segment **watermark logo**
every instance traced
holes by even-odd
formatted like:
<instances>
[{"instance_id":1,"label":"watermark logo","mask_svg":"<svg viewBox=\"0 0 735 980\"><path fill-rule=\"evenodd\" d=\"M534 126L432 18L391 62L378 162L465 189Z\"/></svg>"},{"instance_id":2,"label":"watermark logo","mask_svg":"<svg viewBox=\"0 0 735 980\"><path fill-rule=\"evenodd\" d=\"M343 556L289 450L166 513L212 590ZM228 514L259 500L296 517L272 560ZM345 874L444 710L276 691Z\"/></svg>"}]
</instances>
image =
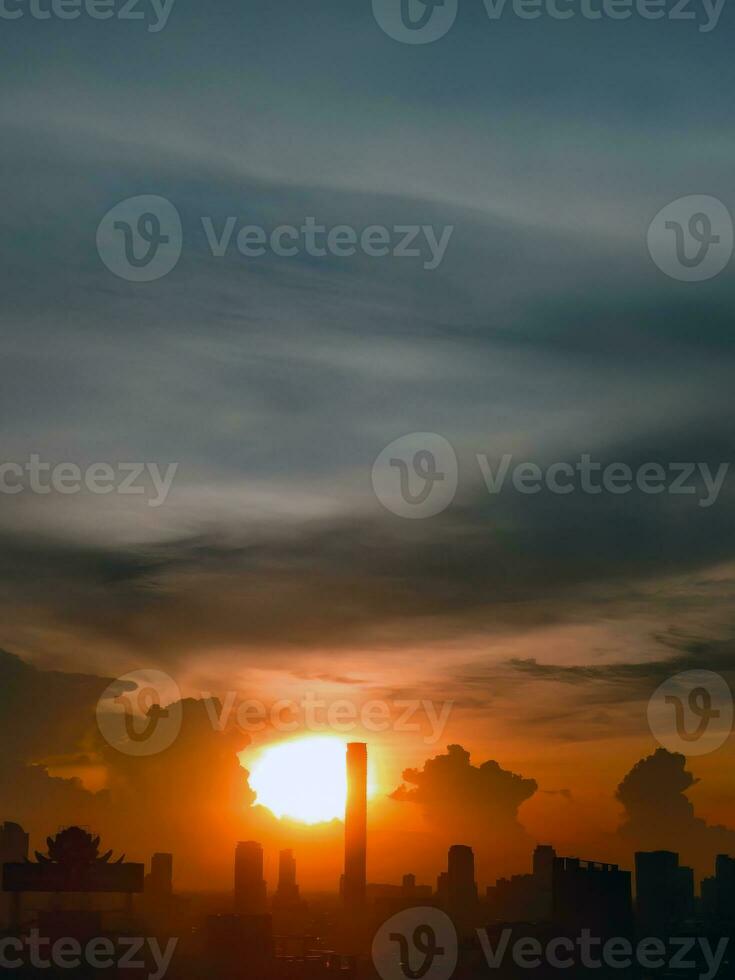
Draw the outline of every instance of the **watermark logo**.
<instances>
[{"instance_id":1,"label":"watermark logo","mask_svg":"<svg viewBox=\"0 0 735 980\"><path fill-rule=\"evenodd\" d=\"M416 45L431 43L443 37L452 27L456 19L458 10L458 0L372 0L373 13L378 24L387 35L399 42Z\"/></svg>"},{"instance_id":2,"label":"watermark logo","mask_svg":"<svg viewBox=\"0 0 735 980\"><path fill-rule=\"evenodd\" d=\"M524 22L546 18L557 21L567 21L574 18L603 23L639 19L650 21L665 19L669 21L686 21L694 24L700 33L708 33L717 28L726 0L563 0L482 0L490 23L515 17ZM382 30L394 40L408 44L425 44L433 42L446 35L456 20L459 0L372 0L374 17Z\"/></svg>"},{"instance_id":3,"label":"watermark logo","mask_svg":"<svg viewBox=\"0 0 735 980\"><path fill-rule=\"evenodd\" d=\"M383 924L375 935L372 946L372 957L375 968L382 980L448 980L453 974L457 964L458 943L456 931L451 919L441 910L430 907L418 907L405 910L392 917Z\"/></svg>"},{"instance_id":4,"label":"watermark logo","mask_svg":"<svg viewBox=\"0 0 735 980\"><path fill-rule=\"evenodd\" d=\"M622 495L631 494L687 496L701 509L716 505L727 478L731 463L723 462L715 466L704 462L644 462L634 467L621 461L606 462L594 459L590 453L583 453L576 462L556 461L542 465L530 461L516 460L512 454L506 453L499 457L477 452L475 458L483 481L491 497L512 491L529 497L546 493L565 496L573 493ZM448 441L436 433L412 433L394 441L381 452L373 464L372 481L375 494L386 509L403 518L426 518L434 516L448 507L456 493L458 481L457 456Z\"/></svg>"},{"instance_id":5,"label":"watermark logo","mask_svg":"<svg viewBox=\"0 0 735 980\"><path fill-rule=\"evenodd\" d=\"M331 226L319 223L314 216L306 216L300 225L281 224L271 228L247 223L233 214L220 222L209 216L201 216L200 223L212 258L224 258L236 251L247 260L271 256L290 259L298 257L345 259L361 254L371 259L404 258L420 261L425 271L437 270L444 260L455 226L435 226L427 224L368 225L360 228L346 224ZM102 261L117 276L132 282L150 282L164 277L177 265L183 250L183 230L179 213L171 202L161 197L145 195L121 201L104 216L97 229L97 248Z\"/></svg>"},{"instance_id":6,"label":"watermark logo","mask_svg":"<svg viewBox=\"0 0 735 980\"><path fill-rule=\"evenodd\" d=\"M714 197L703 195L691 195L673 201L660 210L649 226L647 240L650 256L659 269L671 278L686 282L698 282L711 279L720 274L729 262L733 252L733 223L731 215L723 203Z\"/></svg>"},{"instance_id":7,"label":"watermark logo","mask_svg":"<svg viewBox=\"0 0 735 980\"><path fill-rule=\"evenodd\" d=\"M648 705L648 723L653 735L664 748L690 756L707 754L719 748L729 736L733 726L733 704L732 693L728 684L719 674L705 670L692 670L680 673L666 680L653 694Z\"/></svg>"},{"instance_id":8,"label":"watermark logo","mask_svg":"<svg viewBox=\"0 0 735 980\"><path fill-rule=\"evenodd\" d=\"M415 519L424 519L437 515L448 507L456 493L458 481L458 462L453 447L445 438L434 433L423 432L406 435L390 443L376 458L372 471L372 483L375 494L386 509L401 517Z\"/></svg>"},{"instance_id":9,"label":"watermark logo","mask_svg":"<svg viewBox=\"0 0 735 980\"><path fill-rule=\"evenodd\" d=\"M148 497L147 506L155 508L165 504L180 464L174 463L163 466L156 463L130 462L120 462L113 464L106 462L94 462L85 467L68 461L55 463L44 461L39 454L32 453L26 462L12 461L0 462L0 495L14 495L22 493L75 495L86 492L98 495L117 493L123 495L144 495Z\"/></svg>"},{"instance_id":10,"label":"watermark logo","mask_svg":"<svg viewBox=\"0 0 735 980\"><path fill-rule=\"evenodd\" d=\"M201 691L197 702L205 712L214 732L222 734L236 729L249 735L270 731L291 734L310 732L322 734L333 732L343 735L358 731L376 734L392 731L411 734L421 738L425 745L433 745L443 739L455 702L412 699L339 698L331 700L308 690L300 699L282 698L270 703L254 698L243 698L235 689L216 695L208 691ZM140 669L118 678L107 687L97 703L97 721L100 732L112 747L126 755L147 756L167 750L180 734L183 717L180 688L171 677L156 669Z\"/></svg>"},{"instance_id":11,"label":"watermark logo","mask_svg":"<svg viewBox=\"0 0 735 980\"><path fill-rule=\"evenodd\" d=\"M15 21L28 17L37 21L47 21L52 19L64 21L72 21L84 18L100 21L114 20L118 22L143 22L148 33L158 33L166 27L174 6L175 0L11 0L0 0L0 20Z\"/></svg>"},{"instance_id":12,"label":"watermark logo","mask_svg":"<svg viewBox=\"0 0 735 980\"><path fill-rule=\"evenodd\" d=\"M513 941L513 929L506 927L498 934L491 935L487 929L478 929L477 933L485 960L491 972L503 968L509 948L513 964L524 970L543 968L545 977L549 969L578 971L603 970L603 975L609 975L609 970L643 971L642 976L648 976L653 969L671 976L674 970L687 970L687 975L702 980L715 980L725 959L729 942L728 937L721 937L716 942L707 937L683 936L667 938L644 937L634 944L630 939L622 936L605 938L595 935L588 929L582 929L578 937L562 936L552 937L544 944L536 936L522 936Z\"/></svg>"},{"instance_id":13,"label":"watermark logo","mask_svg":"<svg viewBox=\"0 0 735 980\"><path fill-rule=\"evenodd\" d=\"M26 937L10 936L0 939L0 969L5 970L20 970L20 977L44 975L38 971L51 970L51 976L64 975L63 971L77 970L84 976L105 972L112 976L120 976L125 969L136 971L135 975L151 980L163 980L171 965L179 940L169 937L165 949L156 937L132 937L118 936L114 941L107 937L91 938L83 943L73 937L50 938L42 935L37 928L32 928Z\"/></svg>"},{"instance_id":14,"label":"watermark logo","mask_svg":"<svg viewBox=\"0 0 735 980\"><path fill-rule=\"evenodd\" d=\"M109 270L120 278L133 282L151 282L162 278L174 269L182 253L183 241L182 225L179 213L172 203L163 197L152 195L143 195L124 200L111 209L103 218L97 229L97 249L102 260Z\"/></svg>"},{"instance_id":15,"label":"watermark logo","mask_svg":"<svg viewBox=\"0 0 735 980\"><path fill-rule=\"evenodd\" d=\"M172 745L180 733L183 715L180 690L174 680L163 672L151 669L143 669L131 672L113 681L103 693L98 702L96 712L98 727L105 740L114 748L124 754L134 756L150 756L164 751Z\"/></svg>"},{"instance_id":16,"label":"watermark logo","mask_svg":"<svg viewBox=\"0 0 735 980\"><path fill-rule=\"evenodd\" d=\"M271 730L286 733L305 731L320 733L331 732L347 734L360 730L372 733L381 733L391 730L396 732L422 734L424 745L434 745L442 738L454 705L453 701L436 702L428 699L365 700L360 703L353 699L342 698L331 701L308 691L300 700L283 698L269 704L254 698L238 700L237 691L228 691L221 701L208 691L200 693L214 731L225 732L234 723L240 731L250 734Z\"/></svg>"}]
</instances>

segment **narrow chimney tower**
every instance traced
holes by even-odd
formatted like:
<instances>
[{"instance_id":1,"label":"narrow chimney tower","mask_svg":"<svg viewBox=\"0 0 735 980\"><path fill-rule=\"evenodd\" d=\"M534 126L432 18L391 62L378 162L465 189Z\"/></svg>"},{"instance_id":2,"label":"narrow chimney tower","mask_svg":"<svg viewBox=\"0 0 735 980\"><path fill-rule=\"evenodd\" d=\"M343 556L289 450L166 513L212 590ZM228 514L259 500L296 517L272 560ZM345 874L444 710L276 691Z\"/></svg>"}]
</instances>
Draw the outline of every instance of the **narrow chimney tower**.
<instances>
[{"instance_id":1,"label":"narrow chimney tower","mask_svg":"<svg viewBox=\"0 0 735 980\"><path fill-rule=\"evenodd\" d=\"M347 748L347 795L345 819L345 865L343 891L344 903L349 908L361 907L365 903L366 883L367 807L367 745L363 743L348 743Z\"/></svg>"}]
</instances>

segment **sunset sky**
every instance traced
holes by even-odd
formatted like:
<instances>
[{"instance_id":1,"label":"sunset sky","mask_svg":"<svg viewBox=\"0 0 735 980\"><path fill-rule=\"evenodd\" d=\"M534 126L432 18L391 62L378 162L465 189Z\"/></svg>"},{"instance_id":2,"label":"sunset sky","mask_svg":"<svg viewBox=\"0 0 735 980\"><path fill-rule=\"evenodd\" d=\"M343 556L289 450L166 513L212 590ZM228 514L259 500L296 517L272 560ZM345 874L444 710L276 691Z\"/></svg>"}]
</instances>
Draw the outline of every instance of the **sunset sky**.
<instances>
[{"instance_id":1,"label":"sunset sky","mask_svg":"<svg viewBox=\"0 0 735 980\"><path fill-rule=\"evenodd\" d=\"M630 863L633 845L619 830L630 813L614 794L633 765L659 748L647 725L647 699L671 674L702 667L735 678L735 503L731 473L711 507L687 495L487 492L476 455L547 465L588 454L604 463L703 462L715 471L732 456L733 268L707 283L678 282L663 275L647 255L646 228L664 204L688 194L714 195L734 212L731 6L711 33L689 22L489 21L481 1L464 3L448 36L422 47L399 44L379 29L368 2L177 2L164 30L150 34L140 22L3 22L3 218L0 277L3 305L2 462L145 463L178 467L165 503L152 508L149 494L0 494L1 617L0 624L0 818L26 822L36 846L61 823L84 821L132 856L174 849L186 887L229 887L233 841L257 836L267 847L271 883L277 846L294 846L305 886L336 887L341 858L340 826L290 826L255 807L242 773L272 741L309 732L213 732L203 705L186 702L184 734L171 750L142 764L114 752L96 729L95 706L112 679L150 667L172 676L185 698L290 699L387 703L418 700L452 707L437 739L422 708L419 731L352 732L370 745L374 781L369 879L396 881L408 870L433 883L449 842L476 845L483 887L500 873L524 870L537 839L584 856ZM325 225L454 227L445 257L435 270L412 258L211 255L201 218L274 227L313 217ZM106 269L95 246L98 223L120 200L150 193L172 201L181 215L185 243L177 268L156 283L125 282ZM406 520L382 507L370 482L374 460L391 441L417 431L447 438L459 461L459 490L449 508L427 520ZM706 824L735 828L733 739L686 764L699 782L686 794ZM505 775L476 776L457 749L423 799L388 797L451 744L538 785L516 804ZM440 787L455 793L462 820L439 807ZM133 819L147 805L162 830ZM692 844L704 867L712 846Z\"/></svg>"}]
</instances>

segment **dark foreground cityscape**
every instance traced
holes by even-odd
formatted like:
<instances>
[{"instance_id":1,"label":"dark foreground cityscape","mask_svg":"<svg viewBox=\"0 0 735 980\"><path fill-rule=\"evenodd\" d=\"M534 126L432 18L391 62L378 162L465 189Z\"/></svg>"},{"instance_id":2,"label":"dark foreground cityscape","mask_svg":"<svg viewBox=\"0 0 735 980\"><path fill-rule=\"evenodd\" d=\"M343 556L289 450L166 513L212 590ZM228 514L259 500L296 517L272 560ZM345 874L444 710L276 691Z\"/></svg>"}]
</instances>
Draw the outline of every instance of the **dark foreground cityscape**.
<instances>
[{"instance_id":1,"label":"dark foreground cityscape","mask_svg":"<svg viewBox=\"0 0 735 980\"><path fill-rule=\"evenodd\" d=\"M406 872L400 884L367 884L367 745L353 742L347 749L348 794L345 818L345 862L338 895L301 897L293 851L280 851L278 883L270 896L263 875L263 848L255 841L234 842L234 888L231 896L177 895L172 853L153 853L149 869L103 851L99 838L83 827L66 827L47 839L47 851L29 859L29 835L14 821L0 825L0 858L3 886L0 904L0 973L9 976L122 977L281 980L432 978L551 976L695 977L705 980L734 975L730 943L735 927L735 856L718 855L712 876L701 881L701 896L696 896L693 869L679 865L679 854L664 850L635 853L635 899L629 871L612 864L558 855L550 844L536 845L529 872L502 879L479 895L472 846L453 844L435 886L417 883L414 875Z\"/></svg>"}]
</instances>

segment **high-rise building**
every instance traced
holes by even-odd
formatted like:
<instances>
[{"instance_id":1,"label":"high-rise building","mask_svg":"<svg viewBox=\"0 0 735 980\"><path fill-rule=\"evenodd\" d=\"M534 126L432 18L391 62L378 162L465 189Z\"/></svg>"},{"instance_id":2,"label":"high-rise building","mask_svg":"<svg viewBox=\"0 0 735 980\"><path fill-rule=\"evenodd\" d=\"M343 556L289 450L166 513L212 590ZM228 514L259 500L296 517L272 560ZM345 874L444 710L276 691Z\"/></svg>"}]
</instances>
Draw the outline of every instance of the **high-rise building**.
<instances>
[{"instance_id":1,"label":"high-rise building","mask_svg":"<svg viewBox=\"0 0 735 980\"><path fill-rule=\"evenodd\" d=\"M449 848L447 873L440 876L438 884L438 900L451 917L461 939L469 938L477 924L476 919L479 909L477 898L477 885L475 879L475 870L474 855L471 847L464 845L453 845Z\"/></svg>"},{"instance_id":2,"label":"high-rise building","mask_svg":"<svg viewBox=\"0 0 735 980\"><path fill-rule=\"evenodd\" d=\"M620 869L614 864L558 856L551 845L537 845L533 855L533 873L498 879L496 885L487 889L488 906L494 918L505 921L521 921L551 924L573 933L584 928L595 930L598 935L627 935L631 926L631 896L630 873Z\"/></svg>"},{"instance_id":3,"label":"high-rise building","mask_svg":"<svg viewBox=\"0 0 735 980\"><path fill-rule=\"evenodd\" d=\"M367 814L367 745L363 743L348 743L347 748L347 794L345 818L345 864L343 894L345 905L352 908L363 906L365 902L366 884Z\"/></svg>"},{"instance_id":4,"label":"high-rise building","mask_svg":"<svg viewBox=\"0 0 735 980\"><path fill-rule=\"evenodd\" d=\"M29 836L18 823L6 822L0 826L0 929L7 927L12 917L11 912L11 898L9 893L2 892L2 866L6 863L21 863L28 859L29 843Z\"/></svg>"},{"instance_id":5,"label":"high-rise building","mask_svg":"<svg viewBox=\"0 0 735 980\"><path fill-rule=\"evenodd\" d=\"M444 905L448 902L448 874L445 870L444 872L440 872L437 878L436 892L439 902Z\"/></svg>"},{"instance_id":6,"label":"high-rise building","mask_svg":"<svg viewBox=\"0 0 735 980\"><path fill-rule=\"evenodd\" d=\"M724 929L731 929L735 923L735 859L727 855L721 854L716 856L715 876L706 878L702 881L702 902L705 915L709 925Z\"/></svg>"},{"instance_id":7,"label":"high-rise building","mask_svg":"<svg viewBox=\"0 0 735 980\"><path fill-rule=\"evenodd\" d=\"M153 853L151 861L150 872L145 876L143 901L140 910L151 929L165 930L169 925L180 903L173 894L173 855L169 853Z\"/></svg>"},{"instance_id":8,"label":"high-rise building","mask_svg":"<svg viewBox=\"0 0 735 980\"><path fill-rule=\"evenodd\" d=\"M486 894L487 904L493 918L504 921L551 922L553 907L553 877L554 865L557 855L552 845L538 844L533 853L532 874L517 874L509 878L499 878L494 886L488 887Z\"/></svg>"},{"instance_id":9,"label":"high-rise building","mask_svg":"<svg viewBox=\"0 0 735 980\"><path fill-rule=\"evenodd\" d=\"M631 876L629 871L621 870L618 865L605 862L587 861L574 857L557 857L553 861L552 892L552 920L557 927L578 935L582 929L589 929L597 936L628 936L632 928Z\"/></svg>"},{"instance_id":10,"label":"high-rise building","mask_svg":"<svg viewBox=\"0 0 735 980\"><path fill-rule=\"evenodd\" d=\"M296 863L291 849L279 851L279 873L278 884L274 899L274 907L281 908L286 908L298 905L300 901L300 894L296 879Z\"/></svg>"},{"instance_id":11,"label":"high-rise building","mask_svg":"<svg viewBox=\"0 0 735 980\"><path fill-rule=\"evenodd\" d=\"M456 911L465 911L471 909L477 901L477 887L475 879L475 870L474 855L471 847L464 845L453 845L449 848L447 879L447 900L449 908Z\"/></svg>"},{"instance_id":12,"label":"high-rise building","mask_svg":"<svg viewBox=\"0 0 735 980\"><path fill-rule=\"evenodd\" d=\"M554 862L557 856L554 848L550 845L538 844L534 850L532 866L534 875L539 878L547 878L551 882L553 871Z\"/></svg>"},{"instance_id":13,"label":"high-rise building","mask_svg":"<svg viewBox=\"0 0 735 980\"><path fill-rule=\"evenodd\" d=\"M173 855L169 853L153 853L151 861L151 869L145 880L145 891L153 897L160 898L170 898L173 891Z\"/></svg>"},{"instance_id":14,"label":"high-rise building","mask_svg":"<svg viewBox=\"0 0 735 980\"><path fill-rule=\"evenodd\" d=\"M677 870L677 907L678 921L682 923L693 918L695 914L695 899L694 872L693 868L684 866L679 866Z\"/></svg>"},{"instance_id":15,"label":"high-rise building","mask_svg":"<svg viewBox=\"0 0 735 980\"><path fill-rule=\"evenodd\" d=\"M648 852L635 852L636 881L636 916L641 927L646 931L658 936L671 935L671 930L681 925L692 913L694 897L693 872L680 866L678 853L660 850Z\"/></svg>"},{"instance_id":16,"label":"high-rise building","mask_svg":"<svg viewBox=\"0 0 735 980\"><path fill-rule=\"evenodd\" d=\"M266 904L266 883L263 877L263 849L259 843L251 841L237 843L235 859L235 884L234 895L236 912L245 915L260 915L265 912Z\"/></svg>"},{"instance_id":17,"label":"high-rise building","mask_svg":"<svg viewBox=\"0 0 735 980\"><path fill-rule=\"evenodd\" d=\"M0 826L0 865L7 863L20 863L28 858L29 842L29 836L18 823L6 822Z\"/></svg>"}]
</instances>

